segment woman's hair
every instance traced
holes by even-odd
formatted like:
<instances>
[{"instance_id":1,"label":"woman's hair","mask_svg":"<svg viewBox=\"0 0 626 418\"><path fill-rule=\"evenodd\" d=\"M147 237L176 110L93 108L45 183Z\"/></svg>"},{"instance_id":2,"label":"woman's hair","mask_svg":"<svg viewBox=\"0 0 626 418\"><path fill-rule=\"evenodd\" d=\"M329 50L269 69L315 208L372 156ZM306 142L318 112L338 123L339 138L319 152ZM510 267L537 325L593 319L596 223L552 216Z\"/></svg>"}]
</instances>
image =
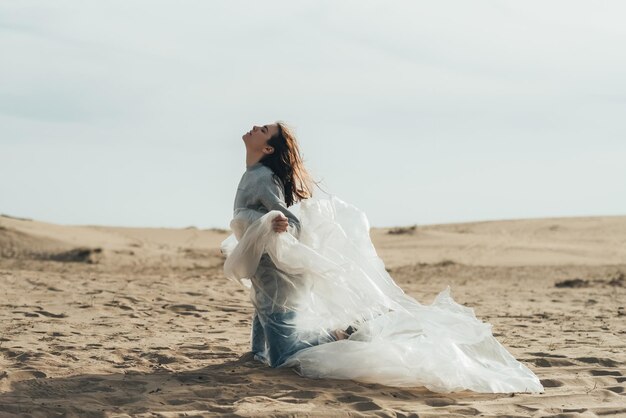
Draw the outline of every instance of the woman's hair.
<instances>
[{"instance_id":1,"label":"woman's hair","mask_svg":"<svg viewBox=\"0 0 626 418\"><path fill-rule=\"evenodd\" d=\"M266 143L274 148L274 152L266 155L259 161L264 165L270 168L281 181L284 187L285 202L288 207L301 200L312 196L312 183L318 184L312 178L304 166L297 141L292 129L284 122L280 121L276 121L278 128L278 133L271 137Z\"/></svg>"}]
</instances>

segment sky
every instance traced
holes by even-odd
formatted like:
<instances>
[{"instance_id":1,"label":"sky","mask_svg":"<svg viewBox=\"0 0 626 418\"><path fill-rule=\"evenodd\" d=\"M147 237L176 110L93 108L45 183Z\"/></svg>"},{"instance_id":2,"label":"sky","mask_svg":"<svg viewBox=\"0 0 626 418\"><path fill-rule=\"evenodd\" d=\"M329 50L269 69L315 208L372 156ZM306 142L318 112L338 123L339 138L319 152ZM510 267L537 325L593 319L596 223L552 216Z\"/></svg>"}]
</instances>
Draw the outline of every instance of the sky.
<instances>
[{"instance_id":1,"label":"sky","mask_svg":"<svg viewBox=\"0 0 626 418\"><path fill-rule=\"evenodd\" d=\"M167 227L229 228L237 185L246 168L242 135L255 126L282 120L294 128L306 167L323 189L362 210L373 227L546 217L626 215L626 24L625 1L381 1L245 1L237 0L187 1L57 1L2 0L0 8L0 213L62 224Z\"/></svg>"}]
</instances>

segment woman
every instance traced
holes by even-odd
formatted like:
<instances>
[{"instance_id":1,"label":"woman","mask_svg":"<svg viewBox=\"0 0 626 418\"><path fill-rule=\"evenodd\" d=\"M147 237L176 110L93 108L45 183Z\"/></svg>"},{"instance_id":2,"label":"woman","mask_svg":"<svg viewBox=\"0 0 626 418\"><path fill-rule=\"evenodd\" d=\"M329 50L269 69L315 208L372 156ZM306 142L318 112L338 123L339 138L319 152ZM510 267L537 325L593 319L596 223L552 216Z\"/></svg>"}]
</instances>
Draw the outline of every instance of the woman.
<instances>
[{"instance_id":1,"label":"woman","mask_svg":"<svg viewBox=\"0 0 626 418\"><path fill-rule=\"evenodd\" d=\"M255 126L248 132L242 136L246 147L246 170L239 183L234 204L234 212L246 211L252 214L253 220L273 210L281 211L271 219L272 231L277 233L288 232L298 238L301 227L299 220L288 208L298 199L306 198L311 196L309 175L304 168L295 137L284 123L275 123L261 126ZM313 339L302 340L296 333L292 321L296 312L290 301L290 296L293 292L294 283L289 275L277 268L266 253L261 255L252 282L252 300L255 306L251 338L251 348L257 358L263 360L272 367L278 367L293 353L303 348L324 342L335 341L345 336L341 331L326 332Z\"/></svg>"},{"instance_id":2,"label":"woman","mask_svg":"<svg viewBox=\"0 0 626 418\"><path fill-rule=\"evenodd\" d=\"M543 392L543 387L533 372L512 357L492 335L491 325L477 320L472 309L458 304L451 298L449 286L439 294L431 305L423 305L403 292L388 274L369 237L369 222L363 212L335 196L326 199L312 196L310 176L304 168L295 136L285 123L278 122L255 127L242 137L246 147L246 169L238 186L231 226L233 233L222 244L222 251L226 256L224 271L226 276L248 287L255 309L251 334L251 348L256 358L272 367L292 367L302 376L348 379L394 386L424 386L433 391L448 392L468 389L478 392ZM297 200L301 203L298 217L289 209Z\"/></svg>"}]
</instances>

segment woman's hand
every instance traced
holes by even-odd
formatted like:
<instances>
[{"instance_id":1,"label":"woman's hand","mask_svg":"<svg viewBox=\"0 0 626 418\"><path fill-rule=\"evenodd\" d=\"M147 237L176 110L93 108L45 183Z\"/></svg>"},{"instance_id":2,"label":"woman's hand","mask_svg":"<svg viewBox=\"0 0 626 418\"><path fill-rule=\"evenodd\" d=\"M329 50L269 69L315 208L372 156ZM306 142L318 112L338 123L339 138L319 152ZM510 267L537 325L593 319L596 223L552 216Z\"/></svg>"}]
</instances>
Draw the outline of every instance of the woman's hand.
<instances>
[{"instance_id":1,"label":"woman's hand","mask_svg":"<svg viewBox=\"0 0 626 418\"><path fill-rule=\"evenodd\" d=\"M288 218L283 214L281 213L272 219L272 225L273 231L278 232L283 232L287 231L288 225L289 227Z\"/></svg>"}]
</instances>

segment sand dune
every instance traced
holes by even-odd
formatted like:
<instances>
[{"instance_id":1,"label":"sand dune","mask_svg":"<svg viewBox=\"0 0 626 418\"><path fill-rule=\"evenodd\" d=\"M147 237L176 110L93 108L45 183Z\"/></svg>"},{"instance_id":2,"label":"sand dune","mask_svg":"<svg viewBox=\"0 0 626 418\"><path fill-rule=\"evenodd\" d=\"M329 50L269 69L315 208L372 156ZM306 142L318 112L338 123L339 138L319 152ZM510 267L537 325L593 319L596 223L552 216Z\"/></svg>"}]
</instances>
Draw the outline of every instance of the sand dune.
<instances>
[{"instance_id":1,"label":"sand dune","mask_svg":"<svg viewBox=\"0 0 626 418\"><path fill-rule=\"evenodd\" d=\"M375 247L399 286L422 303L428 303L449 283L455 300L475 309L477 317L492 324L499 341L543 379L545 394L488 395L465 392L443 395L422 388L402 389L343 381L303 379L290 370L269 369L251 359L247 352L252 309L244 289L224 279L219 244L230 232L221 230L71 226L0 217L0 326L0 416L255 416L418 416L422 417L469 416L626 416L626 216L513 220L425 226L404 229L372 228L371 234Z\"/></svg>"},{"instance_id":2,"label":"sand dune","mask_svg":"<svg viewBox=\"0 0 626 418\"><path fill-rule=\"evenodd\" d=\"M371 228L370 235L379 255L388 267L393 267L417 263L434 263L447 260L470 265L508 266L573 264L578 265L600 265L626 263L626 216L607 217L555 218L480 222L421 226L412 230L408 227L399 228L399 233L389 233L396 228ZM63 226L35 221L26 221L1 216L0 226L5 227L5 234L0 237L3 248L13 245L20 252L30 249L64 249L80 247L104 248L112 257L107 258L114 264L121 262L114 254L136 253L137 258L153 256L157 253L166 254L176 251L215 250L230 231L218 229L201 230L193 227L182 229L158 228L132 228L89 226ZM12 234L22 234L13 244L7 243L5 236Z\"/></svg>"},{"instance_id":3,"label":"sand dune","mask_svg":"<svg viewBox=\"0 0 626 418\"><path fill-rule=\"evenodd\" d=\"M622 263L626 262L626 217L622 216L609 217L557 218L496 221L425 226L417 228L413 234L388 235L388 229L375 229L371 235L380 257L385 261L387 266L400 265L421 262L437 262L446 259L470 265L486 265L495 266L575 264L580 265L600 265Z\"/></svg>"}]
</instances>

